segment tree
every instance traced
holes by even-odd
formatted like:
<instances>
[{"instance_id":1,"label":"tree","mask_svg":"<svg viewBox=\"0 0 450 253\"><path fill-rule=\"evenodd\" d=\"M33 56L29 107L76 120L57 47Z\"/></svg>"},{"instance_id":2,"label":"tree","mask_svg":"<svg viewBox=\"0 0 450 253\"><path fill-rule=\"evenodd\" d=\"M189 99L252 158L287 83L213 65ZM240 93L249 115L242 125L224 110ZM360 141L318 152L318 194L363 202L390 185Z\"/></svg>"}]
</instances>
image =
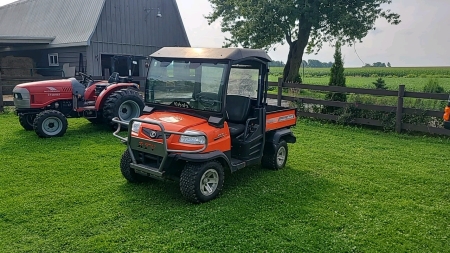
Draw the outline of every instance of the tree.
<instances>
[{"instance_id":1,"label":"tree","mask_svg":"<svg viewBox=\"0 0 450 253\"><path fill-rule=\"evenodd\" d=\"M377 63L373 63L372 66L373 67L386 67L386 64L381 62L375 62Z\"/></svg>"},{"instance_id":2,"label":"tree","mask_svg":"<svg viewBox=\"0 0 450 253\"><path fill-rule=\"evenodd\" d=\"M279 43L283 44L287 42L289 46L289 51L286 64L283 73L283 80L288 81L300 81L299 70L305 50L308 54L319 51L326 42L331 43L338 40L344 45L352 45L366 36L369 30L375 29L374 24L377 19L384 18L391 24L400 24L400 16L388 10L383 10L381 4L390 4L393 0L263 0L209 0L213 10L206 18L209 24L221 19L222 32L229 32L232 38L226 38L225 47L234 46L240 46L248 48L258 48L268 50L275 44Z\"/></svg>"},{"instance_id":3,"label":"tree","mask_svg":"<svg viewBox=\"0 0 450 253\"><path fill-rule=\"evenodd\" d=\"M331 75L328 86L338 86L345 87L346 85L346 79L344 73L344 64L342 58L341 48L341 44L338 42L336 42L335 49L334 58L334 62L331 68ZM339 93L331 92L326 96L329 100L345 102L346 100L346 94L344 93Z\"/></svg>"},{"instance_id":4,"label":"tree","mask_svg":"<svg viewBox=\"0 0 450 253\"><path fill-rule=\"evenodd\" d=\"M391 67L391 65L389 61L387 64L387 67Z\"/></svg>"},{"instance_id":5,"label":"tree","mask_svg":"<svg viewBox=\"0 0 450 253\"><path fill-rule=\"evenodd\" d=\"M385 90L387 89L385 81L380 77L381 78L379 78L374 82L371 83L374 84L376 88L377 89L381 89Z\"/></svg>"}]
</instances>

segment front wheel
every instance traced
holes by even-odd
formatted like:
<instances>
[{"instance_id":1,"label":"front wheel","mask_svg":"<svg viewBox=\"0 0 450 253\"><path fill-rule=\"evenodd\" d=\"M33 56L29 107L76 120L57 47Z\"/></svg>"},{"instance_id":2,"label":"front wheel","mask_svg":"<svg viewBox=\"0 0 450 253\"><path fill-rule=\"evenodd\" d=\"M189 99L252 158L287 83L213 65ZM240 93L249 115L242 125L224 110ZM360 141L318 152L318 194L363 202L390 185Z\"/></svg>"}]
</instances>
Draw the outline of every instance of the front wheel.
<instances>
[{"instance_id":1,"label":"front wheel","mask_svg":"<svg viewBox=\"0 0 450 253\"><path fill-rule=\"evenodd\" d=\"M47 110L38 114L34 120L33 127L37 135L42 138L60 137L64 135L68 127L67 119L64 114L58 111L54 110Z\"/></svg>"},{"instance_id":2,"label":"front wheel","mask_svg":"<svg viewBox=\"0 0 450 253\"><path fill-rule=\"evenodd\" d=\"M288 153L288 148L287 143L283 140L282 140L277 144L273 146L275 147L268 147L264 153L262 160L262 166L274 170L279 170L285 167L287 161ZM272 144L267 144L270 145Z\"/></svg>"},{"instance_id":3,"label":"front wheel","mask_svg":"<svg viewBox=\"0 0 450 253\"><path fill-rule=\"evenodd\" d=\"M132 183L136 183L148 181L151 179L149 178L144 176L136 173L133 168L129 167L132 162L131 156L128 149L123 153L120 163L121 172L123 176L128 182Z\"/></svg>"},{"instance_id":4,"label":"front wheel","mask_svg":"<svg viewBox=\"0 0 450 253\"><path fill-rule=\"evenodd\" d=\"M210 161L203 163L188 163L183 170L180 177L180 190L183 196L189 201L193 203L201 203L206 202L212 200L218 196L222 189L224 181L224 170L222 164L216 161Z\"/></svg>"},{"instance_id":5,"label":"front wheel","mask_svg":"<svg viewBox=\"0 0 450 253\"><path fill-rule=\"evenodd\" d=\"M34 119L36 118L36 114L19 114L19 122L22 127L27 131L30 131L34 129L33 126Z\"/></svg>"}]
</instances>

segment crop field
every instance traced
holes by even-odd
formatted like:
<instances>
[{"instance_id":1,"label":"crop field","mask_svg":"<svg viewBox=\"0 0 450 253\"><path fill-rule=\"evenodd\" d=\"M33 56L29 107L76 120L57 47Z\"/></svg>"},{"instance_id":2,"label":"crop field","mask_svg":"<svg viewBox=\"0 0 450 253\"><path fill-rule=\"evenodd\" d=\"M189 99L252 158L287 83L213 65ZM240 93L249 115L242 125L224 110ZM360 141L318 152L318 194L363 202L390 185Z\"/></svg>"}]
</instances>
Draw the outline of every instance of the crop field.
<instances>
[{"instance_id":1,"label":"crop field","mask_svg":"<svg viewBox=\"0 0 450 253\"><path fill-rule=\"evenodd\" d=\"M364 77L409 77L407 78L419 77L423 78L427 77L446 78L450 78L450 67L442 67L376 67L352 68L346 68L344 72L345 76ZM329 68L304 68L306 77L320 77L329 76ZM283 67L271 67L270 72L275 76L282 76ZM301 75L303 76L303 67L300 70Z\"/></svg>"},{"instance_id":2,"label":"crop field","mask_svg":"<svg viewBox=\"0 0 450 253\"><path fill-rule=\"evenodd\" d=\"M380 68L372 67L370 68L346 68L344 74L346 75L348 87L363 88L375 88L375 86L371 83L374 82L380 77L385 80L388 89L397 90L399 84L404 84L409 91L421 91L430 79L436 79L445 90L450 92L450 67L428 67L406 68ZM327 85L329 81L330 68L305 68L305 75L303 75L303 69L299 70L302 77L303 83L308 84ZM276 82L282 75L283 67L271 67L270 72L269 81Z\"/></svg>"},{"instance_id":3,"label":"crop field","mask_svg":"<svg viewBox=\"0 0 450 253\"><path fill-rule=\"evenodd\" d=\"M94 126L84 119L69 119L69 129L63 138L40 139L32 132L27 132L20 127L16 117L11 112L0 115L0 160L0 248L2 252L265 252L445 252L449 250L450 225L450 174L445 153L450 145L450 139L402 135L301 120L293 130L299 142L289 146L289 157L286 169L271 171L255 166L225 176L224 190L220 197L211 202L199 205L188 204L180 195L177 183L156 181L140 184L128 184L120 173L119 165L120 157L125 148L110 132Z\"/></svg>"}]
</instances>

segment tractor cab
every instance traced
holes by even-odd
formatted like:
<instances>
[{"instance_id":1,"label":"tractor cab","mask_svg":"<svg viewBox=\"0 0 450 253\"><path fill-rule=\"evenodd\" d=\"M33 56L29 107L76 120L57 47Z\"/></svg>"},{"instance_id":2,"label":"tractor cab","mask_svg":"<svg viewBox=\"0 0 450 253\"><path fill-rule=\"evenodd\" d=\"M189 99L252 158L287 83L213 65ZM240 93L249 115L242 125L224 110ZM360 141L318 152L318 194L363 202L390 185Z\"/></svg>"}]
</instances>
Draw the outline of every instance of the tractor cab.
<instances>
[{"instance_id":1,"label":"tractor cab","mask_svg":"<svg viewBox=\"0 0 450 253\"><path fill-rule=\"evenodd\" d=\"M226 168L233 172L248 166L261 163L267 167L279 169L285 166L287 155L287 143L295 143L295 138L289 128L296 124L296 110L292 109L267 105L268 71L268 64L271 60L264 50L233 48L170 48L163 48L151 55L145 90L145 107L142 116L127 123L117 119L113 121L122 125L130 125L127 138L119 135L120 128L113 134L129 146L122 157L121 166L122 173L129 182L135 182L147 177L159 179L170 179L179 180L182 194L193 202L204 202L215 198L223 185L223 170Z\"/></svg>"}]
</instances>

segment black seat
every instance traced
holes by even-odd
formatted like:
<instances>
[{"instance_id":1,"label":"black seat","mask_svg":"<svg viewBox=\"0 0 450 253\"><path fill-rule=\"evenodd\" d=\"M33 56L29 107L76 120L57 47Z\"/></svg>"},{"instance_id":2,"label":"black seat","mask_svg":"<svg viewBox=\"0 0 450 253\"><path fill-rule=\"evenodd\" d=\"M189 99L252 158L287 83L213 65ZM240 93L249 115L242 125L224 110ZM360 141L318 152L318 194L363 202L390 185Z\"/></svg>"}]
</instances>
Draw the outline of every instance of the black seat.
<instances>
[{"instance_id":1,"label":"black seat","mask_svg":"<svg viewBox=\"0 0 450 253\"><path fill-rule=\"evenodd\" d=\"M245 97L236 95L227 95L226 100L226 109L229 129L231 137L235 137L241 135L245 130L245 125L249 115L251 107L251 100L249 97Z\"/></svg>"}]
</instances>

